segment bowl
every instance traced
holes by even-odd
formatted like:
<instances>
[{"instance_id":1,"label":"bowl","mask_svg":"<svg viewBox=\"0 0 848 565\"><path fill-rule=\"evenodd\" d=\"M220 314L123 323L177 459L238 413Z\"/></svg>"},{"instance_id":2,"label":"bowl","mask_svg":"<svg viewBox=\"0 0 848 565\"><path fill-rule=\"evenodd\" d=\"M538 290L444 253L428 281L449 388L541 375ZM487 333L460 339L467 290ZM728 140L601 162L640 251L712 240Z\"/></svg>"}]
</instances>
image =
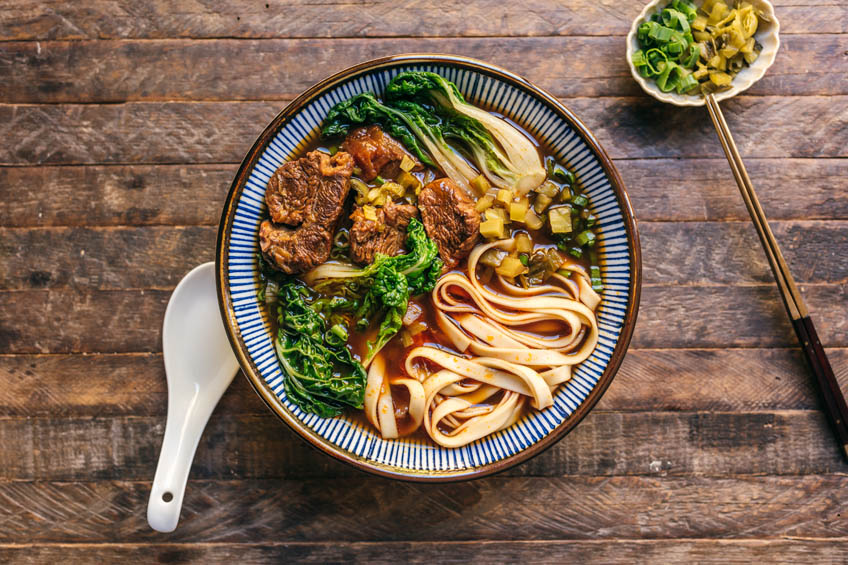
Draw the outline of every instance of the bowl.
<instances>
[{"instance_id":1,"label":"bowl","mask_svg":"<svg viewBox=\"0 0 848 565\"><path fill-rule=\"evenodd\" d=\"M226 199L219 228L216 257L219 301L228 335L246 377L271 410L315 448L361 469L388 477L419 481L445 481L481 477L504 469L536 455L566 435L589 412L612 381L630 341L638 309L641 272L641 255L636 225L625 188L613 164L588 129L553 96L520 77L489 64L457 56L410 54L383 58L357 65L323 80L296 98L266 127L242 162ZM439 73L454 82L471 102L507 116L549 146L560 161L572 168L591 200L592 211L599 219L598 251L605 291L598 312L601 339L592 356L579 366L571 380L556 393L553 407L528 414L513 426L461 448L445 449L416 436L386 441L360 419L346 416L326 420L304 412L285 398L283 374L275 356L268 313L258 299L257 233L264 209L265 184L278 166L297 155L319 135L321 122L330 106L359 92L372 91L381 94L386 83L400 71L425 70Z\"/></svg>"},{"instance_id":2,"label":"bowl","mask_svg":"<svg viewBox=\"0 0 848 565\"><path fill-rule=\"evenodd\" d=\"M715 93L715 99L720 102L746 90L762 77L774 61L779 47L779 23L771 3L766 0L747 0L756 8L762 11L771 21L766 23L762 21L754 37L763 47L759 56L752 65L745 68L734 77L730 89ZM654 0L648 3L633 23L627 37L626 57L631 74L644 91L658 100L679 106L701 106L705 104L704 97L699 94L694 95L680 94L673 92L662 92L657 86L654 80L645 78L640 75L632 61L632 54L640 48L637 37L638 27L653 15L669 4L671 0Z\"/></svg>"}]
</instances>

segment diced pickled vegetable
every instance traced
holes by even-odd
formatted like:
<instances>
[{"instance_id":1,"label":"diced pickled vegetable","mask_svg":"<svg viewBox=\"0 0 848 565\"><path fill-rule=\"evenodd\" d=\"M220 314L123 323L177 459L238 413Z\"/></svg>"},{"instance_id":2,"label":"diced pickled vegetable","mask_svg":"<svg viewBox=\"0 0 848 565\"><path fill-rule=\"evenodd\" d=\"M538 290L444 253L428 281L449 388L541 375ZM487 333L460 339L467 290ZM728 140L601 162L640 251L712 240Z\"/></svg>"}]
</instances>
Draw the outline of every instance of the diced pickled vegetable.
<instances>
[{"instance_id":1,"label":"diced pickled vegetable","mask_svg":"<svg viewBox=\"0 0 848 565\"><path fill-rule=\"evenodd\" d=\"M522 232L515 235L515 244L516 250L520 253L528 253L532 252L533 248L533 242L529 235Z\"/></svg>"},{"instance_id":2,"label":"diced pickled vegetable","mask_svg":"<svg viewBox=\"0 0 848 565\"><path fill-rule=\"evenodd\" d=\"M523 222L526 214L529 208L529 203L528 198L524 197L517 202L510 203L509 208L509 216L511 221Z\"/></svg>"},{"instance_id":3,"label":"diced pickled vegetable","mask_svg":"<svg viewBox=\"0 0 848 565\"><path fill-rule=\"evenodd\" d=\"M506 252L501 249L495 248L491 248L482 254L479 260L481 264L495 268L499 266L504 258L508 255Z\"/></svg>"},{"instance_id":4,"label":"diced pickled vegetable","mask_svg":"<svg viewBox=\"0 0 848 565\"><path fill-rule=\"evenodd\" d=\"M533 230L538 230L542 228L544 224L543 216L537 215L532 209L528 209L527 213L525 215L524 222L527 227Z\"/></svg>"},{"instance_id":5,"label":"diced pickled vegetable","mask_svg":"<svg viewBox=\"0 0 848 565\"><path fill-rule=\"evenodd\" d=\"M406 171L402 171L398 176L396 180L401 185L409 191L412 192L422 187L422 182L416 177L410 173Z\"/></svg>"},{"instance_id":6,"label":"diced pickled vegetable","mask_svg":"<svg viewBox=\"0 0 848 565\"><path fill-rule=\"evenodd\" d=\"M726 73L722 72L710 72L710 81L719 87L726 86L730 85L732 81L732 77Z\"/></svg>"},{"instance_id":7,"label":"diced pickled vegetable","mask_svg":"<svg viewBox=\"0 0 848 565\"><path fill-rule=\"evenodd\" d=\"M543 213L552 202L553 200L551 197L544 194L537 194L534 200L533 208L535 212L540 214Z\"/></svg>"},{"instance_id":8,"label":"diced pickled vegetable","mask_svg":"<svg viewBox=\"0 0 848 565\"><path fill-rule=\"evenodd\" d=\"M356 178L351 178L350 181L351 188L355 190L356 193L355 198L356 204L361 205L367 202L367 196L370 190L370 188L362 181Z\"/></svg>"},{"instance_id":9,"label":"diced pickled vegetable","mask_svg":"<svg viewBox=\"0 0 848 565\"><path fill-rule=\"evenodd\" d=\"M703 15L697 15L695 19L691 23L690 25L692 29L702 32L706 29L707 23L707 18Z\"/></svg>"},{"instance_id":10,"label":"diced pickled vegetable","mask_svg":"<svg viewBox=\"0 0 848 565\"><path fill-rule=\"evenodd\" d=\"M400 184L396 182L386 182L379 188L387 193L389 193L398 198L402 198L406 193L405 187Z\"/></svg>"},{"instance_id":11,"label":"diced pickled vegetable","mask_svg":"<svg viewBox=\"0 0 848 565\"><path fill-rule=\"evenodd\" d=\"M496 216L488 217L480 224L480 232L483 237L490 239L503 239L505 236L505 229L503 219Z\"/></svg>"},{"instance_id":12,"label":"diced pickled vegetable","mask_svg":"<svg viewBox=\"0 0 848 565\"><path fill-rule=\"evenodd\" d=\"M519 275L527 272L527 267L522 263L518 257L512 256L507 256L495 270L500 275L513 278Z\"/></svg>"},{"instance_id":13,"label":"diced pickled vegetable","mask_svg":"<svg viewBox=\"0 0 848 565\"><path fill-rule=\"evenodd\" d=\"M572 231L571 207L559 207L550 209L548 213L551 232L555 234L566 234Z\"/></svg>"},{"instance_id":14,"label":"diced pickled vegetable","mask_svg":"<svg viewBox=\"0 0 848 565\"><path fill-rule=\"evenodd\" d=\"M405 172L408 173L414 169L415 165L415 161L408 155L404 155L399 166L400 169Z\"/></svg>"},{"instance_id":15,"label":"diced pickled vegetable","mask_svg":"<svg viewBox=\"0 0 848 565\"><path fill-rule=\"evenodd\" d=\"M571 201L575 206L579 206L584 207L588 205L588 198L582 194L578 194L573 197Z\"/></svg>"},{"instance_id":16,"label":"diced pickled vegetable","mask_svg":"<svg viewBox=\"0 0 848 565\"><path fill-rule=\"evenodd\" d=\"M490 195L487 195L477 200L475 207L476 210L481 213L483 212L492 206L494 202L494 198Z\"/></svg>"},{"instance_id":17,"label":"diced pickled vegetable","mask_svg":"<svg viewBox=\"0 0 848 565\"><path fill-rule=\"evenodd\" d=\"M504 205L508 205L512 202L513 198L513 193L511 190L501 189L497 193L496 200L504 204Z\"/></svg>"},{"instance_id":18,"label":"diced pickled vegetable","mask_svg":"<svg viewBox=\"0 0 848 565\"><path fill-rule=\"evenodd\" d=\"M376 213L376 207L369 205L364 205L362 208L363 216L368 220L376 222L378 219Z\"/></svg>"},{"instance_id":19,"label":"diced pickled vegetable","mask_svg":"<svg viewBox=\"0 0 848 565\"><path fill-rule=\"evenodd\" d=\"M412 337L413 336L417 335L427 329L427 324L419 320L408 327L408 331Z\"/></svg>"},{"instance_id":20,"label":"diced pickled vegetable","mask_svg":"<svg viewBox=\"0 0 848 565\"><path fill-rule=\"evenodd\" d=\"M471 186L477 193L481 195L485 195L491 187L491 185L487 179L482 173L470 181Z\"/></svg>"},{"instance_id":21,"label":"diced pickled vegetable","mask_svg":"<svg viewBox=\"0 0 848 565\"><path fill-rule=\"evenodd\" d=\"M401 330L400 334L403 347L410 347L414 342L413 338L408 331L405 329Z\"/></svg>"},{"instance_id":22,"label":"diced pickled vegetable","mask_svg":"<svg viewBox=\"0 0 848 565\"><path fill-rule=\"evenodd\" d=\"M526 253L519 253L518 258L520 261L525 267L529 265L529 255Z\"/></svg>"},{"instance_id":23,"label":"diced pickled vegetable","mask_svg":"<svg viewBox=\"0 0 848 565\"><path fill-rule=\"evenodd\" d=\"M551 181L547 181L536 189L537 194L545 195L551 198L557 196L560 191L559 187Z\"/></svg>"},{"instance_id":24,"label":"diced pickled vegetable","mask_svg":"<svg viewBox=\"0 0 848 565\"><path fill-rule=\"evenodd\" d=\"M496 217L500 219L505 225L509 223L507 217L505 209L498 207L493 206L485 211L485 216L487 219L491 217Z\"/></svg>"}]
</instances>

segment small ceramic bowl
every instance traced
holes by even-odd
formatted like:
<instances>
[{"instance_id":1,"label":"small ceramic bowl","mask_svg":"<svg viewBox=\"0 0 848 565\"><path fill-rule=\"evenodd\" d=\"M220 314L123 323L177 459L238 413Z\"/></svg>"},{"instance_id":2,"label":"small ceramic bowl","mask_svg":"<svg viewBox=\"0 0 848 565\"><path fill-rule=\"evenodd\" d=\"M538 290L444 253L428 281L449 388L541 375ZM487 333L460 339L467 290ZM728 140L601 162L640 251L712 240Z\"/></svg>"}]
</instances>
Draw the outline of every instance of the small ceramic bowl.
<instances>
[{"instance_id":1,"label":"small ceramic bowl","mask_svg":"<svg viewBox=\"0 0 848 565\"><path fill-rule=\"evenodd\" d=\"M747 0L756 8L761 10L771 21L761 23L754 37L763 47L760 55L753 64L739 72L734 78L730 89L715 94L716 101L720 101L730 98L747 89L763 76L774 61L780 44L779 35L780 26L771 3L766 0ZM654 80L645 78L640 75L632 61L632 54L640 48L637 36L638 27L655 13L660 11L669 4L671 0L652 0L642 11L634 21L627 36L627 46L626 57L632 76L646 93L661 101L680 106L701 106L705 104L704 98L699 94L694 95L678 94L674 92L662 92Z\"/></svg>"},{"instance_id":2,"label":"small ceramic bowl","mask_svg":"<svg viewBox=\"0 0 848 565\"><path fill-rule=\"evenodd\" d=\"M502 470L536 455L566 435L591 410L611 381L621 363L633 331L639 302L641 255L636 225L624 187L615 167L589 130L556 98L514 74L482 62L456 56L419 54L389 57L357 65L318 83L293 101L265 129L243 161L225 203L218 236L217 275L219 302L231 343L247 378L272 411L315 447L358 468L389 477L421 481L445 481L479 477ZM298 157L319 134L321 122L332 105L357 93L370 91L381 94L390 79L407 69L437 72L455 83L469 101L505 115L527 130L561 161L576 173L600 227L597 246L604 289L598 311L599 343L592 355L575 370L573 378L556 391L553 406L541 411L531 411L512 426L461 448L448 449L416 436L386 441L360 419L348 414L327 420L304 412L287 399L283 385L285 377L275 356L269 311L257 298L259 287L257 231L265 212L264 192L271 174L285 161Z\"/></svg>"}]
</instances>

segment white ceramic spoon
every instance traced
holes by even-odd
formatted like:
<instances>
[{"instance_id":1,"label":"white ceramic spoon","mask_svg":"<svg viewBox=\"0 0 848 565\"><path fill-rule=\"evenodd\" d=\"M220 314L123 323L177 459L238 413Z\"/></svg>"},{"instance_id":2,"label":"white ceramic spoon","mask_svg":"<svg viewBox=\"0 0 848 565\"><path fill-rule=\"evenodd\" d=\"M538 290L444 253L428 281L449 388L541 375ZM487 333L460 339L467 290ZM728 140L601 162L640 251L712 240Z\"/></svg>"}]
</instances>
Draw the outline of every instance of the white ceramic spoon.
<instances>
[{"instance_id":1,"label":"white ceramic spoon","mask_svg":"<svg viewBox=\"0 0 848 565\"><path fill-rule=\"evenodd\" d=\"M215 264L211 262L196 267L184 277L173 292L166 310L163 326L163 354L168 386L168 405L166 429L148 505L147 517L150 527L161 532L172 532L178 524L187 479L197 446L208 419L222 395L234 378L238 365L225 332L218 305L215 276Z\"/></svg>"}]
</instances>

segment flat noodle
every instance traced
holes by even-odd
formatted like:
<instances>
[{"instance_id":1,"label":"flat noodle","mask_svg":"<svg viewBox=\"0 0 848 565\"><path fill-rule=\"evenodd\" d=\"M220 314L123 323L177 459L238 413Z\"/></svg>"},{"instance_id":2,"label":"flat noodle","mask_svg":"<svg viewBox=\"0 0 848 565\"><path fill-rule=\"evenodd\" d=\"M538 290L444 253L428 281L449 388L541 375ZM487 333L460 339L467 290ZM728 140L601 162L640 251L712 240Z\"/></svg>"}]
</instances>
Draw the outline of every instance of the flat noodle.
<instances>
[{"instance_id":1,"label":"flat noodle","mask_svg":"<svg viewBox=\"0 0 848 565\"><path fill-rule=\"evenodd\" d=\"M572 367L587 359L597 345L598 329L594 310L602 299L592 288L584 269L574 269L576 281L555 273L553 283L527 288L519 287L498 276L503 293L496 293L479 283L477 271L481 254L494 247L511 248L513 240L502 240L476 246L469 257L466 273L450 273L440 278L431 295L439 327L461 354L455 354L430 346L415 347L407 355L404 368L409 378L395 380L390 384L407 386L410 396L409 415L416 427L422 425L434 442L445 447L460 447L510 426L519 419L525 404L541 410L552 405L554 390L572 377ZM391 388L386 381L385 360L379 354L370 367L365 402L366 414L384 438L397 437L398 429L391 400ZM553 324L561 329L555 336L545 337L525 331L522 327L538 323ZM434 373L425 367L438 366Z\"/></svg>"}]
</instances>

